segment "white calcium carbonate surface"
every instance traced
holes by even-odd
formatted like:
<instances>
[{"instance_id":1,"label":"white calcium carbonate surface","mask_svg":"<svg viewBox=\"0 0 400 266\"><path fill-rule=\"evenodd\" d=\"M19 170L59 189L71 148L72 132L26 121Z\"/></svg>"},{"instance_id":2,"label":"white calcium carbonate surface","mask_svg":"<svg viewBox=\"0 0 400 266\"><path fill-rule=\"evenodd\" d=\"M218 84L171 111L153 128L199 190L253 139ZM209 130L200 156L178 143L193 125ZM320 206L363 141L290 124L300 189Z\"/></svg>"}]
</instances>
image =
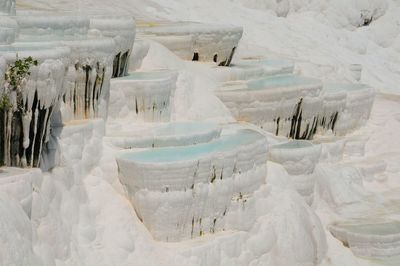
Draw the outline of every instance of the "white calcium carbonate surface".
<instances>
[{"instance_id":1,"label":"white calcium carbonate surface","mask_svg":"<svg viewBox=\"0 0 400 266\"><path fill-rule=\"evenodd\" d=\"M267 164L268 177L244 204L240 201L227 216L225 227L232 229L176 243L162 243L154 240L125 196L124 188L118 179L118 167L115 161L116 149L103 142L104 121L93 121L69 122L58 134L51 132L54 138L61 136L58 159L61 165L36 180L32 192L32 214L29 220L20 203L7 194L0 192L0 264L11 265L237 265L281 265L364 266L379 263L385 265L399 265L399 258L368 260L358 258L327 230L328 225L340 221L369 216L398 219L399 193L399 150L398 133L400 129L399 99L394 94L377 97L370 115L368 109L372 104L370 95L356 93L350 102L363 104L366 108L357 107L353 118L348 111L349 123L342 128L361 124L355 122L358 118L365 126L345 138L342 160L340 140L321 140L321 162L313 169L316 180L313 206L308 206L292 185L291 178L283 166L273 162ZM287 58L296 62L294 73L317 78L325 82L362 82L375 89L398 94L400 41L399 2L391 0L339 0L335 1L287 0L206 0L202 1L130 0L116 0L112 2L103 0L68 1L58 0L18 0L19 8L90 10L96 7L111 13L121 9L134 15L140 20L198 21L208 23L232 24L245 30L235 58ZM150 41L149 50L143 53L141 72L159 68L178 68L181 72L178 78L172 118L178 120L206 120L226 123L234 121L224 104L214 96L213 91L220 86L214 70L207 65L181 61L161 46ZM161 38L166 46L173 47L177 53L191 60L193 56L192 37L187 35L170 38ZM343 108L343 97L340 93L319 98L329 106ZM0 12L8 12L15 1L0 0ZM366 175L369 170L388 178L380 181ZM257 66L257 73L233 74L245 78L262 74ZM363 254L377 255L362 245ZM147 191L159 201L160 192ZM135 124L126 124L125 130L129 130ZM207 53L213 58L212 49L206 49ZM199 220L196 229L200 236ZM328 114L332 109L321 109ZM176 213L184 212L181 207ZM369 228L368 233L376 230Z\"/></svg>"}]
</instances>

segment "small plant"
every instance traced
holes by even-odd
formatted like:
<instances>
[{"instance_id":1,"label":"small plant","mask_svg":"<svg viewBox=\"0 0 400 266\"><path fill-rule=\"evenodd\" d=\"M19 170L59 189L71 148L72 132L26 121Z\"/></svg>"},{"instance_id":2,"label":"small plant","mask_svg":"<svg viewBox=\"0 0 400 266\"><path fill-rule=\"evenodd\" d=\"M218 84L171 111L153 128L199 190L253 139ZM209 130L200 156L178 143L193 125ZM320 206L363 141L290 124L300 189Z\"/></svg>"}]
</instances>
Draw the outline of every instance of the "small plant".
<instances>
[{"instance_id":1,"label":"small plant","mask_svg":"<svg viewBox=\"0 0 400 266\"><path fill-rule=\"evenodd\" d=\"M4 78L5 78L4 92L0 100L0 108L9 108L13 107L11 102L9 96L11 92L15 91L17 96L17 106L20 111L24 112L23 104L22 91L25 84L27 80L31 73L30 70L31 66L38 66L38 61L33 59L31 56L23 59L19 59L17 54L17 59L14 64L9 64L6 71Z\"/></svg>"},{"instance_id":2,"label":"small plant","mask_svg":"<svg viewBox=\"0 0 400 266\"><path fill-rule=\"evenodd\" d=\"M12 106L11 102L10 101L8 96L4 94L4 95L1 96L0 101L0 109L7 110L11 108Z\"/></svg>"}]
</instances>

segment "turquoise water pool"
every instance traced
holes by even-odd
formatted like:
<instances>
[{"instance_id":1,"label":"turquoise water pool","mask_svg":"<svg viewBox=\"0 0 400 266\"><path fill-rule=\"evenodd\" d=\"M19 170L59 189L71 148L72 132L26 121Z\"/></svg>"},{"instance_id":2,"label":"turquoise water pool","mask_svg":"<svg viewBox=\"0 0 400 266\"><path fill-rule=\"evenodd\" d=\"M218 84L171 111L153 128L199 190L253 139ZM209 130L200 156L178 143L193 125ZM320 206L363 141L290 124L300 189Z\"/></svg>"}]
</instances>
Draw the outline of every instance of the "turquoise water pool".
<instances>
[{"instance_id":1,"label":"turquoise water pool","mask_svg":"<svg viewBox=\"0 0 400 266\"><path fill-rule=\"evenodd\" d=\"M250 90L262 90L273 89L283 87L299 86L303 85L318 84L320 83L320 81L316 79L303 77L295 75L281 75L283 76L270 77L261 79L253 80L252 80L247 83Z\"/></svg>"},{"instance_id":2,"label":"turquoise water pool","mask_svg":"<svg viewBox=\"0 0 400 266\"><path fill-rule=\"evenodd\" d=\"M271 146L271 149L295 149L311 147L314 145L312 143L305 141L289 141L291 142L286 142L284 143Z\"/></svg>"},{"instance_id":3,"label":"turquoise water pool","mask_svg":"<svg viewBox=\"0 0 400 266\"><path fill-rule=\"evenodd\" d=\"M265 138L262 134L252 130L244 129L238 131L234 134L230 135L226 135L214 141L207 143L182 147L160 148L139 152L128 152L118 156L122 159L135 161L145 163L158 163L189 160L196 159L206 154L219 152L222 153L238 146L249 144Z\"/></svg>"}]
</instances>

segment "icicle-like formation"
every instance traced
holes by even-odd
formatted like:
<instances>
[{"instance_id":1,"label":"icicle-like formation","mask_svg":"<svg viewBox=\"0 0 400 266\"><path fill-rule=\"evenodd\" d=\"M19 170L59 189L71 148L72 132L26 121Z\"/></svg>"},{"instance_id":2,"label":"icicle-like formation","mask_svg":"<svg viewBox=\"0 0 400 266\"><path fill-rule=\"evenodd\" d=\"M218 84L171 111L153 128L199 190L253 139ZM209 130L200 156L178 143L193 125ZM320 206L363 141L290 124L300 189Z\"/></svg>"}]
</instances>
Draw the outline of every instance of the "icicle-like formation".
<instances>
[{"instance_id":1,"label":"icicle-like formation","mask_svg":"<svg viewBox=\"0 0 400 266\"><path fill-rule=\"evenodd\" d=\"M11 15L15 15L16 11L16 0L1 0L0 3L0 15L5 14Z\"/></svg>"},{"instance_id":2,"label":"icicle-like formation","mask_svg":"<svg viewBox=\"0 0 400 266\"><path fill-rule=\"evenodd\" d=\"M65 94L64 99L65 107L69 112L73 114L74 119L85 119L99 117L105 118L106 114L112 69L112 63L114 48L114 41L111 39L99 39L88 39L72 41L62 41L62 44L71 48L71 60L74 64L69 66L65 86Z\"/></svg>"},{"instance_id":3,"label":"icicle-like formation","mask_svg":"<svg viewBox=\"0 0 400 266\"><path fill-rule=\"evenodd\" d=\"M119 178L126 188L129 197L138 215L155 239L165 241L179 241L225 230L232 230L237 229L227 227L227 217L236 212L244 211L253 194L266 181L266 170L267 146L265 137L253 130L240 130L229 135L223 135L219 138L208 143L181 147L167 148L157 148L142 152L122 152L117 158L119 169ZM246 225L252 225L254 221L246 221ZM246 230L247 228L236 228L240 230Z\"/></svg>"},{"instance_id":4,"label":"icicle-like formation","mask_svg":"<svg viewBox=\"0 0 400 266\"><path fill-rule=\"evenodd\" d=\"M228 83L222 88L216 92L218 97L222 100L231 111L234 116L240 121L245 121L253 123L265 130L273 133L291 138L302 139L310 139L315 132L318 120L318 113L322 107L322 101L319 96L322 88L322 83L317 80L291 75L271 77L245 82L234 82Z\"/></svg>"},{"instance_id":5,"label":"icicle-like formation","mask_svg":"<svg viewBox=\"0 0 400 266\"><path fill-rule=\"evenodd\" d=\"M6 91L6 84L3 79L1 89L8 103L0 105L0 143L2 148L0 152L0 165L27 167L40 167L40 161L43 146L48 140L49 129L50 125L49 120L55 105L57 105L63 92L62 87L65 68L62 58L70 51L61 48L55 49L44 49L34 50L18 48L9 46L0 48L0 55L3 55L10 65L14 62L18 53L19 58L24 58L31 56L40 62L37 66L32 65L29 70L30 74L17 96L17 91L11 90L8 94Z\"/></svg>"},{"instance_id":6,"label":"icicle-like formation","mask_svg":"<svg viewBox=\"0 0 400 266\"><path fill-rule=\"evenodd\" d=\"M229 66L234 55L238 43L242 36L243 30L241 27L236 27L228 25L215 25L195 23L168 23L164 24L154 23L149 23L148 25L144 24L139 25L138 31L139 35L159 42L186 61L187 60L213 62L221 66Z\"/></svg>"},{"instance_id":7,"label":"icicle-like formation","mask_svg":"<svg viewBox=\"0 0 400 266\"><path fill-rule=\"evenodd\" d=\"M106 118L109 89L109 84L112 73L112 65L115 49L115 43L113 39L105 38L87 38L90 22L88 16L81 16L71 13L52 14L40 12L26 12L16 17L20 28L20 33L19 40L26 42L28 41L33 42L47 40L54 45L64 46L69 47L71 51L70 62L64 82L64 95L63 100L64 104L61 107L63 122L73 119L85 119L99 117Z\"/></svg>"},{"instance_id":8,"label":"icicle-like formation","mask_svg":"<svg viewBox=\"0 0 400 266\"><path fill-rule=\"evenodd\" d=\"M132 49L134 42L136 31L136 26L134 21L132 17L126 16L98 15L100 16L95 16L90 19L90 29L100 31L103 36L113 38L115 41L116 47L114 55L113 68L113 73L112 77L120 77L125 76L128 70L129 64L129 59Z\"/></svg>"},{"instance_id":9,"label":"icicle-like formation","mask_svg":"<svg viewBox=\"0 0 400 266\"><path fill-rule=\"evenodd\" d=\"M303 196L308 204L311 204L313 200L313 196L315 181L316 180L314 174L315 167L319 160L321 152L321 145L314 145L307 141L294 140L294 141L287 142L282 144L272 145L269 152L269 160L281 164L287 171L291 178L292 184L297 191Z\"/></svg>"},{"instance_id":10,"label":"icicle-like formation","mask_svg":"<svg viewBox=\"0 0 400 266\"><path fill-rule=\"evenodd\" d=\"M135 72L125 77L111 80L112 91L110 101L119 102L118 104L113 104L113 108L110 108L108 116L116 118L121 116L120 114L126 106L130 111L130 116L135 119L147 122L169 122L171 113L171 101L173 98L176 87L177 73L173 71L156 71L152 72Z\"/></svg>"}]
</instances>

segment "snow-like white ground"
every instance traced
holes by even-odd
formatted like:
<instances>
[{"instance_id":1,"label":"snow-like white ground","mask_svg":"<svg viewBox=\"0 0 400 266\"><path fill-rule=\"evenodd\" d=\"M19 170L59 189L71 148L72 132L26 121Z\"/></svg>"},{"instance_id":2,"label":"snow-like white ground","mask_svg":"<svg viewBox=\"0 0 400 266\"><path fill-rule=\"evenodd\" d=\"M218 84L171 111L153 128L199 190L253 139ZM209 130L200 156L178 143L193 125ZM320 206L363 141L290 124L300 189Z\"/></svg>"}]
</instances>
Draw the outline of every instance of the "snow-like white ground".
<instances>
[{"instance_id":1,"label":"snow-like white ground","mask_svg":"<svg viewBox=\"0 0 400 266\"><path fill-rule=\"evenodd\" d=\"M193 240L173 243L156 242L136 215L119 180L114 148L102 141L105 125L101 120L68 124L62 132L60 145L62 150L61 166L42 176L33 178L32 207L31 221L27 218L17 198L13 199L11 194L0 192L0 264L5 265L314 265L374 265L371 261L359 259L329 233L328 224L367 213L377 219L384 214L392 218L398 216L400 161L400 97L393 94L400 94L400 2L392 0L342 0L338 1L292 0L221 0L217 1L125 0L108 1L102 0L70 1L58 0L20 0L17 7L89 10L94 7L112 12L124 10L145 21L164 20L181 21L186 20L238 25L245 27L236 58L253 57L281 57L296 61L296 72L327 81L356 81L353 64L362 64L361 81L386 93L377 96L368 125L348 137L351 153L362 138L366 140L365 156L358 156L348 152L341 164L321 164L315 168L316 177L315 202L310 208L290 185L290 177L280 165L268 161L268 177L265 185L255 192L248 212L256 221L248 231L223 232ZM166 49L155 43L151 43L141 69L168 68L181 70L175 94L173 120L207 120L221 122L234 122L229 112L212 93L218 84L210 67L180 60ZM379 172L367 182L363 182L363 170ZM373 167L379 159L387 165L381 173ZM372 16L374 20L368 27L356 27ZM246 219L234 217L237 223L245 223ZM395 260L381 263L399 265Z\"/></svg>"}]
</instances>

